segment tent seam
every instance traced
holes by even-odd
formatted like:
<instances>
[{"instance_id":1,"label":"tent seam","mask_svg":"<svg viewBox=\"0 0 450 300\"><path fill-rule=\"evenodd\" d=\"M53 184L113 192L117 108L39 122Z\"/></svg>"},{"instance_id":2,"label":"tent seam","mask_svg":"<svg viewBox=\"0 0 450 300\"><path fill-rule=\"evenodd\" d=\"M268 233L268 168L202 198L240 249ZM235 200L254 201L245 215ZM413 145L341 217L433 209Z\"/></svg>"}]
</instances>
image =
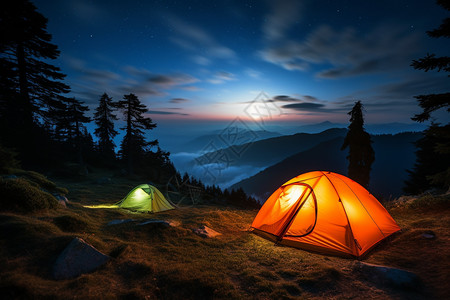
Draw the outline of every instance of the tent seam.
<instances>
[{"instance_id":1,"label":"tent seam","mask_svg":"<svg viewBox=\"0 0 450 300\"><path fill-rule=\"evenodd\" d=\"M346 182L341 179L342 178L336 177L340 180L349 188L358 200L365 210L366 212L369 216L373 222L377 227L383 236L383 237L387 237L386 236L378 225L373 218L367 209L359 198L356 194L349 186Z\"/></svg>"},{"instance_id":2,"label":"tent seam","mask_svg":"<svg viewBox=\"0 0 450 300\"><path fill-rule=\"evenodd\" d=\"M351 237L352 235L354 247L357 252L357 256L359 257L359 253L360 251L358 246L356 243L355 235L354 235L351 224L344 206L340 196L336 188L333 183L323 171L321 171L323 175L324 176L326 177L332 186L336 193L336 194L338 197L342 207L347 220L348 225L350 229Z\"/></svg>"}]
</instances>

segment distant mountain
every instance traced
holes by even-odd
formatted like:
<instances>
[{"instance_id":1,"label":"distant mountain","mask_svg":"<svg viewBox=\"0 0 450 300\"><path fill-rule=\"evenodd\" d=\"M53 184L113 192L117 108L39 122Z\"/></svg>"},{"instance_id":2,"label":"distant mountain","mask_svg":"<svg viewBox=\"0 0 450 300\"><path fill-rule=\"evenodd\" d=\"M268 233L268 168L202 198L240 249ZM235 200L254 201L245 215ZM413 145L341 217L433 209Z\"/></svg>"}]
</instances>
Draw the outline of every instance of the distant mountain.
<instances>
[{"instance_id":1,"label":"distant mountain","mask_svg":"<svg viewBox=\"0 0 450 300\"><path fill-rule=\"evenodd\" d=\"M420 132L427 128L426 124L416 123L407 123L391 122L393 123L369 124L365 124L365 129L371 134L395 134L403 132ZM347 128L349 124L338 123L334 123L327 121L319 123L304 125L295 128L296 132L309 133L316 133L332 128Z\"/></svg>"},{"instance_id":2,"label":"distant mountain","mask_svg":"<svg viewBox=\"0 0 450 300\"><path fill-rule=\"evenodd\" d=\"M395 134L405 132L421 132L428 127L426 126L428 125L421 123L406 123L392 122L394 123L374 124L369 124L365 125L366 130L371 134Z\"/></svg>"},{"instance_id":3,"label":"distant mountain","mask_svg":"<svg viewBox=\"0 0 450 300\"><path fill-rule=\"evenodd\" d=\"M340 136L315 145L309 149L295 154L269 167L255 175L236 184L230 188L242 187L246 193L256 196L264 200L283 183L292 178L303 173L316 170L332 171L345 175L347 174L347 151L340 151L344 138ZM407 169L411 169L415 161L415 149L414 142L421 137L421 133L402 133L394 135L378 135L372 136L373 143L376 159L372 166L370 190L373 194L387 198L400 196L404 181L407 179Z\"/></svg>"},{"instance_id":4,"label":"distant mountain","mask_svg":"<svg viewBox=\"0 0 450 300\"><path fill-rule=\"evenodd\" d=\"M333 128L346 128L349 124L345 124L333 123L329 121L326 121L322 122L313 124L303 125L296 128L296 131L302 133L319 133L326 130Z\"/></svg>"},{"instance_id":5,"label":"distant mountain","mask_svg":"<svg viewBox=\"0 0 450 300\"><path fill-rule=\"evenodd\" d=\"M246 128L233 127L231 128L226 128L222 130L215 130L209 134L200 136L185 143L179 149L183 152L209 152L225 148L232 146L244 144L250 142L282 136L282 134L276 132L261 130L250 130Z\"/></svg>"},{"instance_id":6,"label":"distant mountain","mask_svg":"<svg viewBox=\"0 0 450 300\"><path fill-rule=\"evenodd\" d=\"M309 149L322 142L338 137L345 137L347 130L343 129L334 128L316 134L300 133L292 135L283 136L256 141L251 142L240 145L233 146L217 151L212 151L201 156L196 160L208 163L214 163L213 158L219 158L226 159L229 165L251 165L257 167L266 167L275 164L288 157L299 152Z\"/></svg>"}]
</instances>

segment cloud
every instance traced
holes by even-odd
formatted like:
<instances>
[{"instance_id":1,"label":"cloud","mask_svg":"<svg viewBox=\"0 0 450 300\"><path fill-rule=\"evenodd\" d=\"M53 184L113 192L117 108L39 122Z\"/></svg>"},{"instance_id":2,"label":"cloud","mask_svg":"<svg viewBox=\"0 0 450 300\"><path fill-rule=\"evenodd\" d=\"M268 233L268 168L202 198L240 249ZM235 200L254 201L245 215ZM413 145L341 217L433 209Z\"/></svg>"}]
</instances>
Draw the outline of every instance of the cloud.
<instances>
[{"instance_id":1,"label":"cloud","mask_svg":"<svg viewBox=\"0 0 450 300\"><path fill-rule=\"evenodd\" d=\"M213 84L221 84L226 82L227 81L231 81L236 79L234 74L224 71L219 71L215 73L211 79L207 80L209 82Z\"/></svg>"},{"instance_id":2,"label":"cloud","mask_svg":"<svg viewBox=\"0 0 450 300\"><path fill-rule=\"evenodd\" d=\"M151 75L148 79L149 82L168 88L173 86L177 86L182 85L194 83L199 81L198 79L188 74L180 73L174 73L176 74L164 75L166 74L161 74Z\"/></svg>"},{"instance_id":3,"label":"cloud","mask_svg":"<svg viewBox=\"0 0 450 300\"><path fill-rule=\"evenodd\" d=\"M283 105L282 108L295 110L302 111L317 111L322 109L326 106L324 104L314 103L302 102L304 103L296 103Z\"/></svg>"},{"instance_id":4,"label":"cloud","mask_svg":"<svg viewBox=\"0 0 450 300\"><path fill-rule=\"evenodd\" d=\"M291 0L279 0L272 2L271 13L266 17L266 21L263 25L263 32L265 37L268 41L275 42L280 40L284 38L288 29L297 22L300 18L302 7L301 1Z\"/></svg>"},{"instance_id":5,"label":"cloud","mask_svg":"<svg viewBox=\"0 0 450 300\"><path fill-rule=\"evenodd\" d=\"M320 26L314 30L302 41L290 40L267 47L259 53L263 60L280 66L288 70L297 70L304 71L309 69L313 66L332 65L327 69L321 70L315 75L322 78L336 78L399 69L409 66L410 59L417 50L419 44L419 35L394 24L390 24L377 27L363 36L356 30L352 28L347 28L340 31L327 25Z\"/></svg>"},{"instance_id":6,"label":"cloud","mask_svg":"<svg viewBox=\"0 0 450 300\"><path fill-rule=\"evenodd\" d=\"M161 111L151 110L147 112L146 113L146 114L161 115L178 115L187 116L190 114L184 113L175 112L169 111Z\"/></svg>"},{"instance_id":7,"label":"cloud","mask_svg":"<svg viewBox=\"0 0 450 300\"><path fill-rule=\"evenodd\" d=\"M184 49L196 53L193 57L194 62L204 66L210 64L212 59L223 59L233 61L237 58L235 51L230 48L223 45L216 41L214 37L208 33L205 29L198 27L190 23L188 23L174 16L169 18L169 24L177 35L168 38L171 42ZM201 54L199 54L199 49L202 49Z\"/></svg>"},{"instance_id":8,"label":"cloud","mask_svg":"<svg viewBox=\"0 0 450 300\"><path fill-rule=\"evenodd\" d=\"M189 102L190 100L183 98L172 98L172 99L168 101L171 103L182 103Z\"/></svg>"},{"instance_id":9,"label":"cloud","mask_svg":"<svg viewBox=\"0 0 450 300\"><path fill-rule=\"evenodd\" d=\"M182 86L180 87L179 88L186 91L198 91L202 89L196 86Z\"/></svg>"},{"instance_id":10,"label":"cloud","mask_svg":"<svg viewBox=\"0 0 450 300\"><path fill-rule=\"evenodd\" d=\"M324 102L313 96L307 95L303 95L299 97L301 98L295 98L290 96L284 95L273 96L272 100L276 102L296 102L300 101L313 102Z\"/></svg>"},{"instance_id":11,"label":"cloud","mask_svg":"<svg viewBox=\"0 0 450 300\"><path fill-rule=\"evenodd\" d=\"M370 89L366 89L357 91L353 94L341 99L342 103L351 101L347 99L361 99L364 105L368 108L383 110L389 110L398 109L398 112L407 108L412 109L418 109L418 103L414 96L431 93L442 93L447 91L445 87L448 85L448 77L443 74L436 74L432 75L429 73L427 74L419 74L409 78L405 78L400 81L376 86Z\"/></svg>"},{"instance_id":12,"label":"cloud","mask_svg":"<svg viewBox=\"0 0 450 300\"><path fill-rule=\"evenodd\" d=\"M273 101L280 102L291 102L300 101L300 99L289 97L291 96L283 95L273 96Z\"/></svg>"},{"instance_id":13,"label":"cloud","mask_svg":"<svg viewBox=\"0 0 450 300\"><path fill-rule=\"evenodd\" d=\"M67 11L69 11L73 16L75 18L84 24L100 24L106 20L109 17L106 12L107 10L92 1L80 0L73 0L68 2L67 1L68 7Z\"/></svg>"},{"instance_id":14,"label":"cloud","mask_svg":"<svg viewBox=\"0 0 450 300\"><path fill-rule=\"evenodd\" d=\"M196 55L192 57L192 60L196 63L202 66L207 66L211 64L211 60L208 58L204 56L198 55Z\"/></svg>"},{"instance_id":15,"label":"cloud","mask_svg":"<svg viewBox=\"0 0 450 300\"><path fill-rule=\"evenodd\" d=\"M191 75L184 73L162 74L155 74L144 68L138 68L131 66L127 66L122 69L131 77L133 77L120 87L122 91L128 91L133 92L142 96L161 96L166 94L165 90L176 89L195 90L196 87L192 86L185 86L200 81Z\"/></svg>"},{"instance_id":16,"label":"cloud","mask_svg":"<svg viewBox=\"0 0 450 300\"><path fill-rule=\"evenodd\" d=\"M245 72L248 76L256 79L260 79L262 75L262 72L259 71L251 68L247 68L245 71Z\"/></svg>"}]
</instances>

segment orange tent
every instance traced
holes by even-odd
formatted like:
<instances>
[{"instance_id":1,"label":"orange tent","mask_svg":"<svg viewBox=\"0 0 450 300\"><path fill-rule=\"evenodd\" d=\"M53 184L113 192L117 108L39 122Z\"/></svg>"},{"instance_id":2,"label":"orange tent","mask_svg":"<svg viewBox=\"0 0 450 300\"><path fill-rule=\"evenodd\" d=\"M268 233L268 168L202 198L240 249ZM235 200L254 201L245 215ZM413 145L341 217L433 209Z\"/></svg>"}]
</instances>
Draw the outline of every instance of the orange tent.
<instances>
[{"instance_id":1,"label":"orange tent","mask_svg":"<svg viewBox=\"0 0 450 300\"><path fill-rule=\"evenodd\" d=\"M299 248L333 254L347 255L360 257L379 242L390 235L401 229L378 200L360 185L347 177L335 173L322 171L315 171L300 175L288 181L279 188L269 197L256 216L252 224L253 232L278 243Z\"/></svg>"}]
</instances>

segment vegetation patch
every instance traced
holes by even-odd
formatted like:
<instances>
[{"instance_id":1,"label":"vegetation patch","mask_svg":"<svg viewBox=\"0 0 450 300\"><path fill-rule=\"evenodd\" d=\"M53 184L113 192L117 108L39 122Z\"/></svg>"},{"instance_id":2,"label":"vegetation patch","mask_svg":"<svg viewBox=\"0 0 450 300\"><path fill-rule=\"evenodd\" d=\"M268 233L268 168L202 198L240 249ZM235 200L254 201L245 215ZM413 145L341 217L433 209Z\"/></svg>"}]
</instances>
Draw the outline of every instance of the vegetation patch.
<instances>
[{"instance_id":1,"label":"vegetation patch","mask_svg":"<svg viewBox=\"0 0 450 300\"><path fill-rule=\"evenodd\" d=\"M90 226L88 222L79 216L77 215L62 215L64 216L59 216L54 218L53 221L57 227L59 227L62 231L69 232L83 232L88 230Z\"/></svg>"},{"instance_id":2,"label":"vegetation patch","mask_svg":"<svg viewBox=\"0 0 450 300\"><path fill-rule=\"evenodd\" d=\"M37 184L21 178L14 179L0 179L0 211L7 211L25 213L29 213L46 209L54 209L58 207L58 201L50 194L40 189Z\"/></svg>"}]
</instances>

